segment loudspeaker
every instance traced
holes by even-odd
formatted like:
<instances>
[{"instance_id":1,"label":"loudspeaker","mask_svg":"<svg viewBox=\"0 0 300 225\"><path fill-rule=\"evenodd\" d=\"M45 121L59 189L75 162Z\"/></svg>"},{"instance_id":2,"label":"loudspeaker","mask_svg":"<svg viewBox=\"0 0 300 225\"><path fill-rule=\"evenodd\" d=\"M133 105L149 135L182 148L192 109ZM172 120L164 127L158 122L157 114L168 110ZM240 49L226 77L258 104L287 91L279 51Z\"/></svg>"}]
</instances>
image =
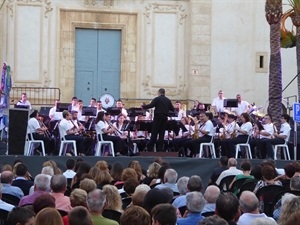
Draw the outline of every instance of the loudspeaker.
<instances>
[{"instance_id":1,"label":"loudspeaker","mask_svg":"<svg viewBox=\"0 0 300 225\"><path fill-rule=\"evenodd\" d=\"M14 109L10 109L9 112L9 128L8 132L9 136L8 149L8 154L11 155L23 155L24 153L24 149L27 131L27 126L29 118L29 110L27 109L16 108Z\"/></svg>"}]
</instances>

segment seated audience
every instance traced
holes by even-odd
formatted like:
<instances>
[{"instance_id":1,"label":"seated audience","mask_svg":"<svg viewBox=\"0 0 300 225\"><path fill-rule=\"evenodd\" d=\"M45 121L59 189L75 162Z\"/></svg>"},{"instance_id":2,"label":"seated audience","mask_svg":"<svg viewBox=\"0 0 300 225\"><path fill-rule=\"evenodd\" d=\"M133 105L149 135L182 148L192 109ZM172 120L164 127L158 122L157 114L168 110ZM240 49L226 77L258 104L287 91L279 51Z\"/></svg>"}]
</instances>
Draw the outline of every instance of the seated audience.
<instances>
[{"instance_id":1,"label":"seated audience","mask_svg":"<svg viewBox=\"0 0 300 225\"><path fill-rule=\"evenodd\" d=\"M143 206L143 202L145 197L148 192L149 191L151 190L149 186L145 184L140 184L140 185L136 187L135 191L132 196L132 201L131 205L140 206L142 207Z\"/></svg>"},{"instance_id":2,"label":"seated audience","mask_svg":"<svg viewBox=\"0 0 300 225\"><path fill-rule=\"evenodd\" d=\"M152 225L176 225L177 218L176 209L175 207L170 204L166 203L167 204L159 204L154 207L151 211L152 221Z\"/></svg>"},{"instance_id":3,"label":"seated audience","mask_svg":"<svg viewBox=\"0 0 300 225\"><path fill-rule=\"evenodd\" d=\"M66 168L67 168L65 172L62 174L68 179L72 179L75 175L76 174L74 170L75 168L75 160L73 159L68 159L66 162Z\"/></svg>"},{"instance_id":4,"label":"seated audience","mask_svg":"<svg viewBox=\"0 0 300 225\"><path fill-rule=\"evenodd\" d=\"M131 206L131 207L125 210L120 219L120 224L123 225L151 225L151 217L147 211L141 207L137 206Z\"/></svg>"},{"instance_id":5,"label":"seated audience","mask_svg":"<svg viewBox=\"0 0 300 225\"><path fill-rule=\"evenodd\" d=\"M103 211L106 203L106 196L103 191L99 190L100 189L95 189L95 190L89 193L87 197L87 203L88 209L90 213L92 219L93 225L103 225L101 224L110 225L118 225L118 222L103 217L102 214Z\"/></svg>"},{"instance_id":6,"label":"seated audience","mask_svg":"<svg viewBox=\"0 0 300 225\"><path fill-rule=\"evenodd\" d=\"M44 208L37 214L34 221L34 225L63 225L62 217L61 216L57 210L53 208Z\"/></svg>"},{"instance_id":7,"label":"seated audience","mask_svg":"<svg viewBox=\"0 0 300 225\"><path fill-rule=\"evenodd\" d=\"M53 196L45 192L36 198L33 204L33 209L36 214L40 211L45 208L55 208L55 200Z\"/></svg>"},{"instance_id":8,"label":"seated audience","mask_svg":"<svg viewBox=\"0 0 300 225\"><path fill-rule=\"evenodd\" d=\"M286 204L285 204L283 208L280 216L278 222L278 224L283 225L287 224L286 223L293 214L294 213L300 210L300 197L298 196L294 198L291 201Z\"/></svg>"},{"instance_id":9,"label":"seated audience","mask_svg":"<svg viewBox=\"0 0 300 225\"><path fill-rule=\"evenodd\" d=\"M216 215L208 217L205 218L201 221L200 221L199 225L228 225L227 221Z\"/></svg>"},{"instance_id":10,"label":"seated audience","mask_svg":"<svg viewBox=\"0 0 300 225\"><path fill-rule=\"evenodd\" d=\"M28 179L28 170L26 165L22 163L21 163L16 166L16 177L14 181L12 183L13 186L17 186L18 187L23 191L24 195L28 195L29 193L30 188L34 185L33 181Z\"/></svg>"},{"instance_id":11,"label":"seated audience","mask_svg":"<svg viewBox=\"0 0 300 225\"><path fill-rule=\"evenodd\" d=\"M19 207L21 206L33 204L36 198L47 191L47 190L50 185L50 181L49 176L48 176L44 174L39 174L35 177L34 182L34 192L30 195L25 196L21 199L19 203Z\"/></svg>"},{"instance_id":12,"label":"seated audience","mask_svg":"<svg viewBox=\"0 0 300 225\"><path fill-rule=\"evenodd\" d=\"M97 187L96 182L93 180L88 178L84 178L84 179L80 181L80 183L79 188L85 190L88 194L91 191L95 190Z\"/></svg>"},{"instance_id":13,"label":"seated audience","mask_svg":"<svg viewBox=\"0 0 300 225\"><path fill-rule=\"evenodd\" d=\"M156 185L158 186L154 187L159 189L167 187L171 189L174 193L178 193L178 189L176 183L178 175L176 171L173 169L167 169L164 175L164 179L162 184Z\"/></svg>"},{"instance_id":14,"label":"seated audience","mask_svg":"<svg viewBox=\"0 0 300 225\"><path fill-rule=\"evenodd\" d=\"M186 195L188 191L188 187L187 187L189 179L190 178L185 176L178 179L177 184L177 186L180 196L176 197L172 204L174 207L179 208L183 206L186 206Z\"/></svg>"},{"instance_id":15,"label":"seated audience","mask_svg":"<svg viewBox=\"0 0 300 225\"><path fill-rule=\"evenodd\" d=\"M15 207L14 205L7 203L2 200L1 201L2 197L2 187L3 187L1 183L0 182L0 209L2 209L9 212Z\"/></svg>"},{"instance_id":16,"label":"seated audience","mask_svg":"<svg viewBox=\"0 0 300 225\"><path fill-rule=\"evenodd\" d=\"M186 201L187 211L184 216L184 218L178 218L177 221L177 225L198 225L199 221L200 221L204 218L201 214L201 210L202 211L206 201L205 200L203 196L200 192L188 192L186 196Z\"/></svg>"},{"instance_id":17,"label":"seated audience","mask_svg":"<svg viewBox=\"0 0 300 225\"><path fill-rule=\"evenodd\" d=\"M1 182L3 187L2 190L2 194L9 194L15 196L19 198L22 198L24 195L23 191L18 187L14 186L12 186L12 184L14 177L13 173L10 171L3 171L1 174Z\"/></svg>"},{"instance_id":18,"label":"seated audience","mask_svg":"<svg viewBox=\"0 0 300 225\"><path fill-rule=\"evenodd\" d=\"M238 198L232 193L230 192L226 192L224 193L219 195L216 202L216 209L215 213L219 216L227 221L229 225L236 225L236 220L237 222L240 215L239 206L239 202Z\"/></svg>"},{"instance_id":19,"label":"seated audience","mask_svg":"<svg viewBox=\"0 0 300 225\"><path fill-rule=\"evenodd\" d=\"M13 208L8 215L7 219L7 223L10 225L33 225L34 223L34 221L35 213L31 210L27 208L23 207L16 207L18 208Z\"/></svg>"},{"instance_id":20,"label":"seated audience","mask_svg":"<svg viewBox=\"0 0 300 225\"><path fill-rule=\"evenodd\" d=\"M214 212L216 207L216 203L217 199L220 194L220 190L217 186L213 185L211 185L207 187L204 194L204 199L205 197L206 202L203 209L201 213L212 212Z\"/></svg>"},{"instance_id":21,"label":"seated audience","mask_svg":"<svg viewBox=\"0 0 300 225\"><path fill-rule=\"evenodd\" d=\"M68 221L69 225L93 225L91 217L89 213L89 212L86 207L80 206L75 206L69 213L69 219Z\"/></svg>"},{"instance_id":22,"label":"seated audience","mask_svg":"<svg viewBox=\"0 0 300 225\"><path fill-rule=\"evenodd\" d=\"M237 164L237 162L235 158L230 158L228 161L228 169L223 171L218 178L215 183L218 185L220 185L222 179L225 177L232 175L242 174L243 172L240 170L236 168Z\"/></svg>"},{"instance_id":23,"label":"seated audience","mask_svg":"<svg viewBox=\"0 0 300 225\"><path fill-rule=\"evenodd\" d=\"M270 220L274 220L273 218L269 217L267 217L264 213L260 213L259 210L259 201L254 193L249 191L243 191L240 197L239 203L243 214L240 216L237 224L240 225L247 225L251 224L252 221L257 218L269 218Z\"/></svg>"}]
</instances>

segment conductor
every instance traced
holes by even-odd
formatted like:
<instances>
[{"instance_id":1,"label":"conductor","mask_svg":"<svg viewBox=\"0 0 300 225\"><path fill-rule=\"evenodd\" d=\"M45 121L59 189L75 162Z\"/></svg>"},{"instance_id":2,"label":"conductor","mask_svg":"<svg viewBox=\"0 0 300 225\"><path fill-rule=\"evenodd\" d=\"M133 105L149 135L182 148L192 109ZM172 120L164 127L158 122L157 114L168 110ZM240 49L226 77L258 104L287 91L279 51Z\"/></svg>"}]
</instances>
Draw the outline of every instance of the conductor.
<instances>
[{"instance_id":1,"label":"conductor","mask_svg":"<svg viewBox=\"0 0 300 225\"><path fill-rule=\"evenodd\" d=\"M149 151L153 151L154 144L156 143L157 138L157 134L159 134L159 138L157 146L157 151L162 151L163 149L164 135L166 129L168 118L169 111L174 111L174 107L171 102L170 99L165 96L165 89L162 88L158 90L158 97L154 98L150 104L141 106L143 109L147 109L155 107L154 113L154 117L152 127L151 138L149 144L148 142L147 150Z\"/></svg>"}]
</instances>

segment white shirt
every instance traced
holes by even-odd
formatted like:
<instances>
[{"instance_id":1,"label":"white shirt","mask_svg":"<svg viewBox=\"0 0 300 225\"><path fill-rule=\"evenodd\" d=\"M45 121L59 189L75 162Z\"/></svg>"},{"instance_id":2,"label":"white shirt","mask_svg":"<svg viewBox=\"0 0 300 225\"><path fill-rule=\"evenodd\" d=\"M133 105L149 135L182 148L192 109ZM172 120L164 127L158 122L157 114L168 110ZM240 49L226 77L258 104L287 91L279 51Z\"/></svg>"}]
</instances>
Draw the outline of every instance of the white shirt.
<instances>
[{"instance_id":1,"label":"white shirt","mask_svg":"<svg viewBox=\"0 0 300 225\"><path fill-rule=\"evenodd\" d=\"M240 101L242 102L238 103L238 107L232 108L232 111L235 111L238 116L239 116L243 113L247 112L249 108L250 104L246 101Z\"/></svg>"},{"instance_id":2,"label":"white shirt","mask_svg":"<svg viewBox=\"0 0 300 225\"><path fill-rule=\"evenodd\" d=\"M27 134L32 133L36 133L37 131L37 129L41 128L39 123L37 119L33 117L34 118L30 118L28 122L27 129Z\"/></svg>"},{"instance_id":3,"label":"white shirt","mask_svg":"<svg viewBox=\"0 0 300 225\"><path fill-rule=\"evenodd\" d=\"M182 117L186 117L186 111L185 111L181 109L178 111L178 113L177 117L172 117L173 120L179 120L180 121Z\"/></svg>"},{"instance_id":4,"label":"white shirt","mask_svg":"<svg viewBox=\"0 0 300 225\"><path fill-rule=\"evenodd\" d=\"M217 98L214 98L212 103L212 107L213 106L215 107L217 112L223 112L224 110L224 98L225 100L224 96L221 100L218 96Z\"/></svg>"},{"instance_id":5,"label":"white shirt","mask_svg":"<svg viewBox=\"0 0 300 225\"><path fill-rule=\"evenodd\" d=\"M237 134L242 135L249 135L250 136L252 132L252 124L249 122L245 122L247 123L243 123L240 128L242 130L247 132L247 134L240 133L240 132Z\"/></svg>"},{"instance_id":6,"label":"white shirt","mask_svg":"<svg viewBox=\"0 0 300 225\"><path fill-rule=\"evenodd\" d=\"M105 122L104 122L100 120L95 126L96 134L98 135L99 134L103 134L103 129L106 129L107 126L106 126Z\"/></svg>"},{"instance_id":7,"label":"white shirt","mask_svg":"<svg viewBox=\"0 0 300 225\"><path fill-rule=\"evenodd\" d=\"M233 121L233 122L227 125L226 130L228 132L224 133L226 134L226 139L230 139L231 138L231 134L235 131L233 130L237 130L239 129L239 125L235 122L237 121Z\"/></svg>"},{"instance_id":8,"label":"white shirt","mask_svg":"<svg viewBox=\"0 0 300 225\"><path fill-rule=\"evenodd\" d=\"M77 173L72 170L67 170L62 174L68 179L73 178L76 174Z\"/></svg>"},{"instance_id":9,"label":"white shirt","mask_svg":"<svg viewBox=\"0 0 300 225\"><path fill-rule=\"evenodd\" d=\"M64 120L63 118L59 124L59 128L60 132L63 136L67 135L67 131L71 129L71 127L72 129L74 125L72 124L70 120L66 120L64 117Z\"/></svg>"},{"instance_id":10,"label":"white shirt","mask_svg":"<svg viewBox=\"0 0 300 225\"><path fill-rule=\"evenodd\" d=\"M56 108L57 110L56 106L55 106L51 108L49 112L49 117L53 120L61 120L63 118L62 113L63 112L56 112Z\"/></svg>"},{"instance_id":11,"label":"white shirt","mask_svg":"<svg viewBox=\"0 0 300 225\"><path fill-rule=\"evenodd\" d=\"M29 109L32 109L31 104L27 99L25 102L22 102L21 100L17 102L17 105L29 106Z\"/></svg>"},{"instance_id":12,"label":"white shirt","mask_svg":"<svg viewBox=\"0 0 300 225\"><path fill-rule=\"evenodd\" d=\"M252 221L258 218L267 218L271 220L275 221L274 219L265 215L264 213L260 214L247 213L243 213L239 218L238 223L237 221L237 225L249 225L253 222Z\"/></svg>"},{"instance_id":13,"label":"white shirt","mask_svg":"<svg viewBox=\"0 0 300 225\"><path fill-rule=\"evenodd\" d=\"M206 135L213 136L215 135L215 129L212 122L210 121L212 120L209 120L205 122L204 126L200 126L199 129L201 130L205 130L205 131L209 133ZM199 132L199 137L201 137L205 135L201 132Z\"/></svg>"},{"instance_id":14,"label":"white shirt","mask_svg":"<svg viewBox=\"0 0 300 225\"><path fill-rule=\"evenodd\" d=\"M280 134L278 135L286 135L286 138L284 139L287 143L288 142L290 135L291 128L289 124L286 122L282 124L281 123Z\"/></svg>"},{"instance_id":15,"label":"white shirt","mask_svg":"<svg viewBox=\"0 0 300 225\"><path fill-rule=\"evenodd\" d=\"M225 177L228 176L233 175L242 174L243 172L235 167L230 167L230 168L222 172L215 183L218 185L220 185L221 180Z\"/></svg>"},{"instance_id":16,"label":"white shirt","mask_svg":"<svg viewBox=\"0 0 300 225\"><path fill-rule=\"evenodd\" d=\"M261 138L271 139L274 133L274 127L273 123L267 123L269 124L265 124L263 125L264 129L265 130L261 130L270 134L266 136L260 134L260 137L258 138L263 139Z\"/></svg>"},{"instance_id":17,"label":"white shirt","mask_svg":"<svg viewBox=\"0 0 300 225\"><path fill-rule=\"evenodd\" d=\"M15 206L11 204L5 202L0 199L0 209L2 209L6 211L10 211L9 212L14 208L15 208Z\"/></svg>"}]
</instances>

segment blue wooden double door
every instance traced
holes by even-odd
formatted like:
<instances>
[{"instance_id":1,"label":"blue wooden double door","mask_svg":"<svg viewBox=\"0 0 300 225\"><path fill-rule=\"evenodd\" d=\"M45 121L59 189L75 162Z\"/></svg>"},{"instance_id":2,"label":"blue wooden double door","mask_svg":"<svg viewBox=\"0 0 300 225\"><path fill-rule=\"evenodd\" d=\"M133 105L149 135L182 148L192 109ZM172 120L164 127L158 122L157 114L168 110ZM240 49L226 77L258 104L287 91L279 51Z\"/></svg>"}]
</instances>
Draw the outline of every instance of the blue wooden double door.
<instances>
[{"instance_id":1,"label":"blue wooden double door","mask_svg":"<svg viewBox=\"0 0 300 225\"><path fill-rule=\"evenodd\" d=\"M120 96L120 85L121 51L121 30L116 30L76 29L75 38L75 80L74 95L83 100L84 105L88 105L91 98L94 97L98 100L104 94L110 94L117 100Z\"/></svg>"}]
</instances>

